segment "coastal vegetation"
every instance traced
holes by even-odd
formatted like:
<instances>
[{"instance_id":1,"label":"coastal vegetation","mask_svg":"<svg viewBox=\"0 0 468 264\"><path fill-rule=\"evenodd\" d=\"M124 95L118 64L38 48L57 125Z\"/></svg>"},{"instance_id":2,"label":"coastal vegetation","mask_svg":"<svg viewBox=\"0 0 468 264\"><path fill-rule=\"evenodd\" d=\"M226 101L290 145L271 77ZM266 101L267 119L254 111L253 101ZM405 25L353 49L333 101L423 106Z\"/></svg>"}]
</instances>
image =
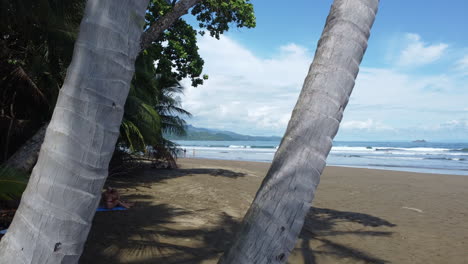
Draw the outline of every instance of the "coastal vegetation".
<instances>
[{"instance_id":1,"label":"coastal vegetation","mask_svg":"<svg viewBox=\"0 0 468 264\"><path fill-rule=\"evenodd\" d=\"M252 5L248 1L232 0L129 1L101 0L88 0L74 47L73 57L56 101L54 111L46 132L39 157L22 198L21 204L6 235L0 242L0 262L13 263L19 259L26 263L77 263L83 250L108 172L108 168L117 142L133 151L157 144L165 144L161 140L164 131L183 134L184 123L179 116L188 114L179 107L177 100L162 102L182 91L177 83L182 78L191 78L194 86L206 79L201 74L201 59L196 57L196 49L186 50L184 44L194 48L195 31L179 18L189 10L212 37L217 37L229 28L229 23L233 22L242 27L251 27L255 25ZM329 15L311 67L284 137L270 168L237 232L233 243L218 263L285 263L295 244L309 209L329 152L353 88L378 6L379 0L335 0ZM179 42L170 36L187 36ZM154 128L162 132L147 136ZM121 125L126 110L127 114L122 132ZM129 94L131 102L126 101Z\"/></svg>"},{"instance_id":2,"label":"coastal vegetation","mask_svg":"<svg viewBox=\"0 0 468 264\"><path fill-rule=\"evenodd\" d=\"M171 140L199 140L222 141L280 141L282 137L274 136L253 136L240 134L228 131L217 130L204 128L198 128L188 124L185 128L185 135L178 135L174 133L168 133L164 136Z\"/></svg>"},{"instance_id":3,"label":"coastal vegetation","mask_svg":"<svg viewBox=\"0 0 468 264\"><path fill-rule=\"evenodd\" d=\"M66 70L71 60L74 44L83 12L85 0L47 1L15 1L9 0L1 2L0 10L0 88L0 163L5 161L44 125L51 117L59 90L65 77Z\"/></svg>"},{"instance_id":4,"label":"coastal vegetation","mask_svg":"<svg viewBox=\"0 0 468 264\"><path fill-rule=\"evenodd\" d=\"M5 201L16 200L20 198L27 184L28 180L28 175L22 171L21 171L6 167L0 167L0 202Z\"/></svg>"},{"instance_id":5,"label":"coastal vegetation","mask_svg":"<svg viewBox=\"0 0 468 264\"><path fill-rule=\"evenodd\" d=\"M184 134L184 119L189 113L182 109L176 96L183 90L178 81L184 78L191 78L193 87L202 84L208 75L202 75L203 61L198 54L196 42L197 31L179 17L191 10L191 14L199 21L200 34L208 33L217 38L233 25L240 27L255 27L255 18L252 5L247 1L149 1L118 2L110 1L58 1L50 0L41 2L23 1L2 1L2 8L2 27L2 46L9 47L19 45L18 51L30 51L29 39L34 39L43 57L37 58L38 53L33 49L30 53L36 63L34 67L26 60L20 61L7 50L2 56L2 86L9 87L2 95L2 124L7 144L2 144L3 163L9 164L8 159L16 149L38 154L42 142L41 154L29 180L29 187L23 195L22 204L7 236L0 243L0 255L3 261L12 261L16 259L27 259L40 262L63 245L74 244L73 249L66 249L53 256L55 262L74 262L78 260L85 240L101 189L107 176L107 167L117 145L119 150L135 152L151 149L170 154L175 146L163 137L163 133ZM57 235L54 229L30 229L29 219L41 217L44 225L52 227L64 226L61 241L54 246L54 251L48 253L48 241ZM80 35L76 39L77 23L66 28L54 28L59 34L55 35L46 30L45 37L35 37L39 25L62 25L67 21L78 22L82 20L83 9L86 19L81 22ZM14 82L21 82L36 94L36 103L49 110L46 115L40 108L21 99ZM41 120L31 117L27 120L15 112L21 105L35 114L41 113ZM55 36L59 42L64 40L60 34L68 41L71 48L63 52L63 57L53 56L54 52L66 47L51 40ZM37 151L21 145L34 135L34 131L39 131L35 134ZM38 69L45 80L43 85L38 79L29 69ZM10 247L19 243L29 245L19 252ZM61 67L51 69L41 63L48 60ZM18 18L18 28L11 27L8 18ZM39 232L43 242L31 244L31 237L38 237ZM78 209L70 205L83 198ZM59 216L69 210L70 220ZM38 11L22 17L21 12L28 12L32 9ZM54 184L59 170L61 184ZM28 120L36 126L25 129ZM23 230L20 236L16 235L15 228ZM82 182L77 185L76 178L79 174ZM80 193L89 193L92 197L83 197ZM23 155L13 155L25 159L32 159ZM32 209L35 207L46 208L46 211ZM142 28L146 30L139 43ZM69 66L73 44L73 59ZM17 38L25 38L24 44ZM47 131L39 128L46 127L49 120ZM52 91L51 95L43 91Z\"/></svg>"},{"instance_id":6,"label":"coastal vegetation","mask_svg":"<svg viewBox=\"0 0 468 264\"><path fill-rule=\"evenodd\" d=\"M148 146L155 147L163 152L165 157L175 158L177 146L163 135L169 133L175 136L184 136L185 118L191 114L181 108L178 96L184 89L178 82L184 78L190 78L194 87L202 84L209 76L203 73L203 60L198 53L195 29L179 17L191 7L198 5L191 12L200 22L200 35L208 32L212 36L219 38L220 34L228 30L232 22L239 27L255 27L255 19L251 4L244 1L234 1L222 4L218 1L184 1L192 6L174 6L180 2L161 1L150 1L146 12L145 23L146 31L141 44L146 49L138 57L135 66L135 73L128 98L125 104L124 118L120 130L117 149L137 153L146 152ZM37 3L30 1L2 1L2 32L7 32L1 42L3 48L0 85L5 88L0 101L1 114L0 119L1 134L0 161L11 167L30 172L36 161L45 133L45 129L52 115L59 89L62 85L71 56L85 4L84 0L50 1ZM161 17L172 19L172 23L163 26L166 30L156 35L153 29ZM34 136L35 140L28 140Z\"/></svg>"}]
</instances>

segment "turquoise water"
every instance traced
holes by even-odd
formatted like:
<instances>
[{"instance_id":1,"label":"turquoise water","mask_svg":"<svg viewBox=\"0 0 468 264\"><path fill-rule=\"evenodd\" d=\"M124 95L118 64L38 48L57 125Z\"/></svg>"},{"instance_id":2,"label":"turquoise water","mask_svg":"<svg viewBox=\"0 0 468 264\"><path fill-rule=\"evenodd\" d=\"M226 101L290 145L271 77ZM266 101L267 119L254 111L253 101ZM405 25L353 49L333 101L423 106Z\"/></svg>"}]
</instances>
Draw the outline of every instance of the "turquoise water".
<instances>
[{"instance_id":1,"label":"turquoise water","mask_svg":"<svg viewBox=\"0 0 468 264\"><path fill-rule=\"evenodd\" d=\"M468 143L444 143L422 142L348 142L336 141L333 145L332 149L327 159L327 165L406 171L432 173L449 174L468 175ZM193 157L198 158L271 162L279 145L280 141L175 141L180 145L181 149L185 149L187 158ZM179 156L184 157L183 150Z\"/></svg>"}]
</instances>

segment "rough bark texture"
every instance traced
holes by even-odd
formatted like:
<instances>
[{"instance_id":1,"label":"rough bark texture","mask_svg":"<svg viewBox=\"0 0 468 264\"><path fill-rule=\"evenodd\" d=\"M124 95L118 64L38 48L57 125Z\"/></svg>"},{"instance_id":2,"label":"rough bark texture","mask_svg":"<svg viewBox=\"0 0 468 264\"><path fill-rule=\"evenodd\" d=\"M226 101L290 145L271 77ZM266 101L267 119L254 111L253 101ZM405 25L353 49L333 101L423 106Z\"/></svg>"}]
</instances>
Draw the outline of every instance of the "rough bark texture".
<instances>
[{"instance_id":1,"label":"rough bark texture","mask_svg":"<svg viewBox=\"0 0 468 264\"><path fill-rule=\"evenodd\" d=\"M139 49L143 50L151 45L152 42L157 40L161 34L171 26L175 21L188 12L188 10L202 0L181 0L180 2L176 3L173 9L168 13L162 17L146 31L142 35L140 44L141 48ZM29 140L19 149L15 153L7 162L6 165L26 171L30 172L36 163L42 143L43 142L47 125L45 125Z\"/></svg>"},{"instance_id":2,"label":"rough bark texture","mask_svg":"<svg viewBox=\"0 0 468 264\"><path fill-rule=\"evenodd\" d=\"M123 108L134 71L134 61L140 49L140 39L143 28L145 11L149 0L88 0L75 47L72 61L68 69L66 78L62 88L36 164L18 210L6 235L0 242L0 264L23 263L77 263L83 249L107 174L108 165L115 146L123 113Z\"/></svg>"},{"instance_id":3,"label":"rough bark texture","mask_svg":"<svg viewBox=\"0 0 468 264\"><path fill-rule=\"evenodd\" d=\"M150 28L146 30L141 39L141 49L143 50L150 46L152 42L156 40L159 36L163 32L167 29L178 19L182 16L188 13L188 10L198 3L203 0L181 0L176 3L171 11L156 21Z\"/></svg>"},{"instance_id":4,"label":"rough bark texture","mask_svg":"<svg viewBox=\"0 0 468 264\"><path fill-rule=\"evenodd\" d=\"M27 172L30 172L36 163L39 154L40 148L43 142L48 124L46 123L37 131L35 135L28 140L3 164L8 167L13 168Z\"/></svg>"},{"instance_id":5,"label":"rough bark texture","mask_svg":"<svg viewBox=\"0 0 468 264\"><path fill-rule=\"evenodd\" d=\"M304 219L310 207L334 137L337 131L359 70L359 65L366 49L371 27L374 21L378 6L379 0L335 0L328 17L312 64L283 139L265 179L245 217L241 228L231 248L221 259L219 263L228 264L250 263L254 264L265 263L285 263L295 243L303 225Z\"/></svg>"}]
</instances>

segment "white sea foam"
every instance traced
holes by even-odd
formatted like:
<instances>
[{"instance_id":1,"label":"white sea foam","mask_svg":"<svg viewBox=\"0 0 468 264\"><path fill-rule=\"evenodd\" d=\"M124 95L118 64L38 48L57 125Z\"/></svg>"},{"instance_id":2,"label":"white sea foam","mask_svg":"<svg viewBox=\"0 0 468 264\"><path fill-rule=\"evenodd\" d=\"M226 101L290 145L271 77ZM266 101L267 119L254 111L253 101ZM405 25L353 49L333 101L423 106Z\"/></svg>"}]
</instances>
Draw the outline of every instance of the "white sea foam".
<instances>
[{"instance_id":1,"label":"white sea foam","mask_svg":"<svg viewBox=\"0 0 468 264\"><path fill-rule=\"evenodd\" d=\"M229 145L229 148L251 148L251 146L250 146L246 145L248 146L242 145Z\"/></svg>"},{"instance_id":2,"label":"white sea foam","mask_svg":"<svg viewBox=\"0 0 468 264\"><path fill-rule=\"evenodd\" d=\"M344 153L346 154L350 153L359 154L384 155L384 156L389 155L401 155L405 156L418 155L451 155L449 156L457 155L463 155L463 152L457 152L451 149L445 148L427 148L421 147L409 148L387 147L356 147L339 146L335 147L332 147L331 152L336 154L340 153Z\"/></svg>"},{"instance_id":3,"label":"white sea foam","mask_svg":"<svg viewBox=\"0 0 468 264\"><path fill-rule=\"evenodd\" d=\"M393 156L373 156L371 157L367 157L365 158L380 159L390 159L407 160L424 160L424 158L420 157L409 157Z\"/></svg>"},{"instance_id":4,"label":"white sea foam","mask_svg":"<svg viewBox=\"0 0 468 264\"><path fill-rule=\"evenodd\" d=\"M269 152L273 153L277 150L273 148L251 148L250 146L246 147L231 147L233 146L225 147L216 147L196 146L181 146L181 148L185 149L188 151L193 151L191 150L200 151L204 151L208 152L213 151L236 152Z\"/></svg>"},{"instance_id":5,"label":"white sea foam","mask_svg":"<svg viewBox=\"0 0 468 264\"><path fill-rule=\"evenodd\" d=\"M403 170L425 172L452 173L456 174L467 175L468 169L468 154L466 151L466 144L435 144L431 145L427 144L418 146L410 143L395 143L389 142L384 144L371 142L364 142L361 144L354 142L349 145L344 144L332 147L331 152L327 160L328 165L341 166L383 168L394 170ZM186 155L188 157L236 160L245 160L271 162L278 147L278 142L269 142L241 141L237 142L229 141L195 141L191 142L180 142L182 148L187 150Z\"/></svg>"}]
</instances>

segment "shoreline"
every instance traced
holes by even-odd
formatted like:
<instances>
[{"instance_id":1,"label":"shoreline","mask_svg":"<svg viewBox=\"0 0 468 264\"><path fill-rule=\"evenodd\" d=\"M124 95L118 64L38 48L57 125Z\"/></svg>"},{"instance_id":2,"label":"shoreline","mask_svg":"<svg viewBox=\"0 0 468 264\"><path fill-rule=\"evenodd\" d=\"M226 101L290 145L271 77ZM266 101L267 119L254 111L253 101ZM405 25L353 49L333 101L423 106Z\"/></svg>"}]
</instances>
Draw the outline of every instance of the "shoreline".
<instances>
[{"instance_id":1,"label":"shoreline","mask_svg":"<svg viewBox=\"0 0 468 264\"><path fill-rule=\"evenodd\" d=\"M447 175L326 166L312 205L297 243L288 260L289 264L378 263L468 263L467 241L468 235L468 178L457 175ZM80 263L164 263L169 264L182 263L215 264L223 252L227 248L270 166L267 162L255 162L181 158L177 161L181 168L172 170L156 169L142 169L130 177L109 179L108 184L118 189L124 200L136 203L134 207L126 211L97 213Z\"/></svg>"},{"instance_id":2,"label":"shoreline","mask_svg":"<svg viewBox=\"0 0 468 264\"><path fill-rule=\"evenodd\" d=\"M466 172L454 169L453 170L447 169L417 168L400 167L390 166L363 166L341 165L328 165L327 163L326 167L335 167L350 168L374 170L390 171L397 172L403 172L425 174L443 175L456 176L461 176L465 177L468 176L468 171ZM182 159L204 160L223 161L227 161L227 162L231 161L252 162L271 164L271 161L266 161L244 160L238 160L218 158L192 157L178 157L177 160ZM440 172L433 172L435 171L442 171Z\"/></svg>"},{"instance_id":3,"label":"shoreline","mask_svg":"<svg viewBox=\"0 0 468 264\"><path fill-rule=\"evenodd\" d=\"M454 174L468 176L468 143L407 142L335 141L326 160L329 165L377 169L439 174ZM175 141L179 146L182 156L189 158L198 158L251 161L271 162L281 142L271 141L198 141Z\"/></svg>"}]
</instances>

